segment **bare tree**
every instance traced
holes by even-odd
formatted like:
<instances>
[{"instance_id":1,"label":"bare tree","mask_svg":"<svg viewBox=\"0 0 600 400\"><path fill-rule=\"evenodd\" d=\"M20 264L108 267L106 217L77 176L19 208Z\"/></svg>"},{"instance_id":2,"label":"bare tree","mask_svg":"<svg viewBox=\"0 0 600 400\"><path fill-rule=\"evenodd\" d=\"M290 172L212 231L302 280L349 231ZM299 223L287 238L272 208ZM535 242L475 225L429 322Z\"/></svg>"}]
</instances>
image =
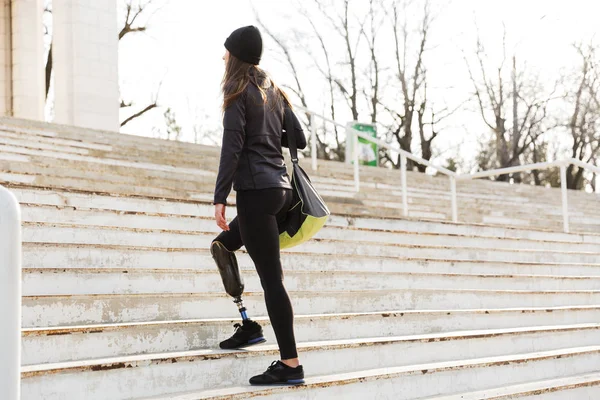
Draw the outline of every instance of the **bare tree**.
<instances>
[{"instance_id":1,"label":"bare tree","mask_svg":"<svg viewBox=\"0 0 600 400\"><path fill-rule=\"evenodd\" d=\"M587 162L593 162L600 150L600 61L597 55L598 48L592 43L587 45L577 44L575 48L580 58L581 63L572 88L567 90L565 98L570 104L571 112L567 128L573 141L571 149L571 157ZM570 165L567 171L567 184L569 189L580 189L584 188L586 181L583 168Z\"/></svg>"},{"instance_id":2,"label":"bare tree","mask_svg":"<svg viewBox=\"0 0 600 400\"><path fill-rule=\"evenodd\" d=\"M432 19L430 9L430 1L426 0L422 9L422 18L418 22L418 34L412 34L412 18L408 17L407 2L402 0L369 0L364 13L359 16L352 14L353 4L350 0L314 0L308 4L297 2L300 13L304 15L312 31L310 37L312 43L301 45L307 36L297 32L292 45L270 29L256 16L261 29L277 44L294 77L294 85L291 89L299 98L303 106L309 108L293 52L299 50L309 55L327 84L329 113L334 121L338 114L345 114L344 107L354 121L368 110L371 122L378 123L380 118L385 117L391 121L379 135L398 142L403 150L412 151L412 140L417 131L420 139L420 149L416 151L429 160L432 156L433 142L439 133L438 125L453 112L447 109L434 109L427 96L425 58ZM334 128L335 142L331 143L325 138L328 131L324 130L318 141L319 157L326 157L325 152L337 159L344 160L345 144L340 139L337 128ZM384 163L399 167L399 158L393 158L386 150L381 150L380 155ZM396 54L393 68L381 62L379 54ZM396 45L390 48L382 33L384 29L391 29ZM400 90L391 96L381 89L396 85ZM318 20L325 21L328 31L319 24ZM314 6L310 13L307 6Z\"/></svg>"},{"instance_id":3,"label":"bare tree","mask_svg":"<svg viewBox=\"0 0 600 400\"><path fill-rule=\"evenodd\" d=\"M119 41L123 39L127 34L146 32L147 28L145 24L140 25L135 23L141 16L150 12L151 6L156 0L125 0L125 19L122 27L119 32L118 37ZM148 104L132 114L121 122L121 127L145 114L158 106L158 94L159 90L157 90L153 100ZM50 88L53 69L53 44L51 40L46 62L45 69L46 97L48 97ZM120 108L132 107L134 102L121 99L120 104ZM49 14L52 14L51 2L46 2L44 11ZM46 35L50 34L48 27L46 27ZM152 12L154 13L161 8L157 8Z\"/></svg>"},{"instance_id":4,"label":"bare tree","mask_svg":"<svg viewBox=\"0 0 600 400\"><path fill-rule=\"evenodd\" d=\"M359 29L355 30L351 20L350 9L350 0L342 0L336 3L342 11L338 13L335 8L328 8L323 0L314 0L313 4L321 17L330 23L336 35L335 39L343 44L347 59L343 64L349 67L341 73L334 73L334 62L330 56L330 44L326 41L325 36L316 25L313 16L308 13L303 3L297 3L298 10L305 17L312 29L312 33L318 42L324 58L324 67L310 45L294 49L280 34L274 32L264 24L255 9L255 17L259 26L275 43L277 47L281 52L293 76L295 86L284 86L298 97L302 106L309 109L309 104L307 100L297 65L292 54L296 50L301 50L309 55L317 68L328 83L329 93L329 110L332 120L336 119L336 107L335 94L340 93L345 100L353 119L358 119L359 109L359 92L357 56L359 46L365 21L359 22ZM317 150L319 158L344 160L345 145L341 140L337 126L333 128L335 142L333 147L326 139L327 129L323 126L322 135L317 134ZM305 34L294 31L296 47L301 42L300 38ZM306 114L306 126L312 129L312 123L310 115ZM349 72L350 79L346 79L343 72Z\"/></svg>"},{"instance_id":5,"label":"bare tree","mask_svg":"<svg viewBox=\"0 0 600 400\"><path fill-rule=\"evenodd\" d=\"M44 36L49 39L49 46L47 55L46 59L45 72L45 95L47 99L50 88L52 73L52 66L53 62L52 51L51 28L52 8L52 2L49 0L44 0Z\"/></svg>"},{"instance_id":6,"label":"bare tree","mask_svg":"<svg viewBox=\"0 0 600 400\"><path fill-rule=\"evenodd\" d=\"M128 117L121 122L120 124L121 128L133 120L140 117L147 112L153 109L158 107L158 90L151 103L144 108ZM126 103L121 99L120 106L121 108L130 107L132 106L132 102Z\"/></svg>"},{"instance_id":7,"label":"bare tree","mask_svg":"<svg viewBox=\"0 0 600 400\"><path fill-rule=\"evenodd\" d=\"M394 103L401 104L400 108L387 106L383 107L393 119L394 125L388 128L389 134L399 145L401 149L415 153L412 148L414 129L417 128L420 140L420 151L423 158L429 160L432 155L432 143L438 134L435 128L436 122L442 122L438 117L436 121L435 112L431 109L427 96L427 71L425 65L425 56L431 28L432 18L429 0L423 2L422 14L419 23L417 36L413 37L409 24L408 2L394 0L387 12L391 20L391 25L394 42L394 58L395 78L398 83L400 98L394 98ZM400 168L400 155L394 161L388 152L383 151L382 158L387 162L391 163L393 167ZM412 170L414 166L412 161L408 160L407 167ZM423 172L427 168L419 165L418 169ZM431 121L427 117L427 113L431 113ZM417 45L414 53L410 50ZM427 138L427 131L431 132Z\"/></svg>"},{"instance_id":8,"label":"bare tree","mask_svg":"<svg viewBox=\"0 0 600 400\"><path fill-rule=\"evenodd\" d=\"M493 134L493 139L486 144L488 148L483 150L478 157L480 169L502 168L520 165L525 153L535 148L536 144L551 127L548 123L548 105L553 99L554 90L549 94L545 93L539 82L518 71L516 57L512 56L512 66L509 68L506 50L506 30L502 42L502 59L497 67L490 67L486 50L478 34L475 57L476 55L477 70L472 66L465 55L465 60L474 90L474 94L482 120ZM506 181L511 178L507 175L501 175L496 179ZM513 179L518 182L521 180L521 174L514 174ZM512 123L507 124L507 120L512 117Z\"/></svg>"},{"instance_id":9,"label":"bare tree","mask_svg":"<svg viewBox=\"0 0 600 400\"><path fill-rule=\"evenodd\" d=\"M346 82L340 78L333 79L343 95L351 112L353 120L358 120L359 116L358 96L359 92L358 83L358 73L357 58L358 48L362 37L361 33L366 22L367 15L363 21L359 21L359 25L356 34L354 34L354 29L352 29L350 17L350 0L341 0L341 13L327 9L321 0L314 0L315 4L325 19L328 20L334 30L342 41L347 58L346 61L350 75L350 82Z\"/></svg>"},{"instance_id":10,"label":"bare tree","mask_svg":"<svg viewBox=\"0 0 600 400\"><path fill-rule=\"evenodd\" d=\"M152 11L152 6L157 2L154 0L125 0L125 19L122 28L120 29L118 37L120 42L127 34L134 34L146 32L148 28L147 24L137 24L136 21L145 14L150 14L149 17L158 11L160 7L156 8ZM133 120L141 117L155 108L159 107L158 101L160 89L162 82L161 80L151 101L146 105L142 107L121 122L120 126L122 127ZM120 103L121 108L134 106L134 102L121 99Z\"/></svg>"},{"instance_id":11,"label":"bare tree","mask_svg":"<svg viewBox=\"0 0 600 400\"><path fill-rule=\"evenodd\" d=\"M263 23L258 13L255 8L254 12L257 23L263 32L273 40L283 55L286 63L290 69L294 80L294 86L284 85L281 86L295 94L299 99L301 104L304 108L308 108L307 98L301 82L299 71L292 55L292 50L288 44ZM326 142L325 144L317 134L316 136L317 146L317 150L319 158L329 159ZM306 125L308 129L312 129L313 118L311 120L309 113L306 116Z\"/></svg>"},{"instance_id":12,"label":"bare tree","mask_svg":"<svg viewBox=\"0 0 600 400\"><path fill-rule=\"evenodd\" d=\"M118 38L120 40L126 35L130 33L143 32L147 30L147 25L135 25L136 21L148 8L152 4L154 0L145 0L145 2L138 2L134 5L134 0L126 0L125 7L125 13L126 11L125 20L123 26L119 32Z\"/></svg>"},{"instance_id":13,"label":"bare tree","mask_svg":"<svg viewBox=\"0 0 600 400\"><path fill-rule=\"evenodd\" d=\"M370 59L368 71L369 93L365 92L365 96L369 101L369 105L371 108L371 123L377 123L378 111L380 100L380 84L381 68L377 53L377 48L378 44L377 40L379 31L383 21L380 15L383 11L379 3L374 0L369 0L369 4L368 23L369 21L368 31L364 26L361 32L365 39L369 50Z\"/></svg>"},{"instance_id":14,"label":"bare tree","mask_svg":"<svg viewBox=\"0 0 600 400\"><path fill-rule=\"evenodd\" d=\"M329 97L329 110L332 120L336 121L335 84L332 69L332 65L330 55L323 36L310 16L304 10L303 14L311 26L314 33L318 41L325 60L325 67L321 67L316 57L312 53L310 49L305 49L312 57L315 65L326 80L327 82ZM335 147L331 150L339 161L344 161L345 157L345 144L341 141L338 126L334 125L333 130L335 143ZM324 129L324 137L326 134L326 129Z\"/></svg>"}]
</instances>

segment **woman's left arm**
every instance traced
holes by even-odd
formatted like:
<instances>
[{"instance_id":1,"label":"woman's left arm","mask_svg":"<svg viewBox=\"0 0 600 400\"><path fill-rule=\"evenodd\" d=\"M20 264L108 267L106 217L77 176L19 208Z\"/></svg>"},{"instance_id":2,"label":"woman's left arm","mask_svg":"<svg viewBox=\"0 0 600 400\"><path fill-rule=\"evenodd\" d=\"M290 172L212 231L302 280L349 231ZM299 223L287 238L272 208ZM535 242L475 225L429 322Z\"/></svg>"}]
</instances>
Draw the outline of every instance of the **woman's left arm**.
<instances>
[{"instance_id":1,"label":"woman's left arm","mask_svg":"<svg viewBox=\"0 0 600 400\"><path fill-rule=\"evenodd\" d=\"M292 114L293 122L294 132L282 132L282 146L288 148L289 148L289 142L288 135L294 134L296 139L296 144L297 148L301 150L306 148L307 144L307 141L301 124L294 112L292 111L291 116ZM286 113L284 112L283 125L284 130L286 126ZM290 107L286 105L285 107Z\"/></svg>"}]
</instances>

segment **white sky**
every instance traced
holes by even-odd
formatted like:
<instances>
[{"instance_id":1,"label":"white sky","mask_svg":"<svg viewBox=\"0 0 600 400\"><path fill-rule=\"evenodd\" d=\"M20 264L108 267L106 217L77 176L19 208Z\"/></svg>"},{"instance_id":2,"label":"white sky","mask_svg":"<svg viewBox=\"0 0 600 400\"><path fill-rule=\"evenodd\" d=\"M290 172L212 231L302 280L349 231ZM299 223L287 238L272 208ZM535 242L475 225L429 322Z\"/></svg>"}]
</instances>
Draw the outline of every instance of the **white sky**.
<instances>
[{"instance_id":1,"label":"white sky","mask_svg":"<svg viewBox=\"0 0 600 400\"><path fill-rule=\"evenodd\" d=\"M142 107L154 96L161 80L159 103L164 107L125 127L124 132L150 136L154 127L165 126L162 114L167 106L172 107L183 130L183 140L194 140L193 126L197 125L203 131L219 132L221 114L219 86L223 70L223 42L230 32L238 27L256 23L249 0L158 0L165 5L150 18L148 34L127 36L120 45L120 80L124 97ZM441 9L438 19L434 24L431 39L432 48L428 66L432 80L432 98L437 103L459 104L472 93L462 51L474 49L476 20L484 41L490 47L501 49L502 23L506 25L508 36L508 52L516 52L518 61L526 61L529 69L550 84L561 70L569 70L578 61L570 45L576 41L589 41L597 31L600 0L433 0L434 5ZM440 160L457 152L468 159L475 153L477 139L485 129L476 113L464 110L454 116L436 140L436 147ZM274 32L285 38L290 36L290 26L302 27L303 19L295 13L294 0L253 0L253 4L260 14L262 21ZM292 84L289 71L274 48L274 43L266 38L262 66L281 84ZM307 61L302 71L311 107L322 110L321 98L326 96L323 83ZM355 13L359 13L368 0L353 0ZM381 54L391 64L394 55ZM295 53L301 65L306 56ZM366 120L370 117L365 110L361 118ZM342 115L339 122L345 123L348 116Z\"/></svg>"}]
</instances>

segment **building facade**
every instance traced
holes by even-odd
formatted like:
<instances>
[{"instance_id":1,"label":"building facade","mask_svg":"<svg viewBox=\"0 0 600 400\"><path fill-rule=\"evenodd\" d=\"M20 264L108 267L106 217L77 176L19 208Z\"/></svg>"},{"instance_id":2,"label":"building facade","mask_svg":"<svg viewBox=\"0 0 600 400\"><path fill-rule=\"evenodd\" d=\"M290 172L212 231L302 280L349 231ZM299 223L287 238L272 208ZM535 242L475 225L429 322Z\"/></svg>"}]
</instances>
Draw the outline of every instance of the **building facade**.
<instances>
[{"instance_id":1,"label":"building facade","mask_svg":"<svg viewBox=\"0 0 600 400\"><path fill-rule=\"evenodd\" d=\"M53 0L52 5L52 63L54 99L54 122L71 125L114 131L119 130L118 37L116 0L91 1L87 0ZM45 30L43 22L44 0L0 0L0 115L35 120L43 120L46 100L46 70L47 55L43 45Z\"/></svg>"}]
</instances>

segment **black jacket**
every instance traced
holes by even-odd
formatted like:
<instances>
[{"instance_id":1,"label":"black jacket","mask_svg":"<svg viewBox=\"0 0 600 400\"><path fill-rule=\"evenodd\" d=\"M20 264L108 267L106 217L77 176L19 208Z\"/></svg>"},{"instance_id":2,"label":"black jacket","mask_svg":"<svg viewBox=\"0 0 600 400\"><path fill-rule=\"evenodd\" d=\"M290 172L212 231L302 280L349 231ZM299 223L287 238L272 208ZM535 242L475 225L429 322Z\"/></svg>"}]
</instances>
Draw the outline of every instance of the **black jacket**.
<instances>
[{"instance_id":1,"label":"black jacket","mask_svg":"<svg viewBox=\"0 0 600 400\"><path fill-rule=\"evenodd\" d=\"M285 125L283 108L273 106L279 103L276 96L280 96L272 87L266 90L268 103L265 105L259 90L254 84L250 83L245 91L225 110L223 122L224 130L219 168L214 197L214 204L225 204L233 184L233 190L240 191L273 188L291 188L290 182L282 152L282 146L288 147L287 134L283 129ZM298 149L304 149L306 145L306 139L299 121L294 114L295 137Z\"/></svg>"}]
</instances>

